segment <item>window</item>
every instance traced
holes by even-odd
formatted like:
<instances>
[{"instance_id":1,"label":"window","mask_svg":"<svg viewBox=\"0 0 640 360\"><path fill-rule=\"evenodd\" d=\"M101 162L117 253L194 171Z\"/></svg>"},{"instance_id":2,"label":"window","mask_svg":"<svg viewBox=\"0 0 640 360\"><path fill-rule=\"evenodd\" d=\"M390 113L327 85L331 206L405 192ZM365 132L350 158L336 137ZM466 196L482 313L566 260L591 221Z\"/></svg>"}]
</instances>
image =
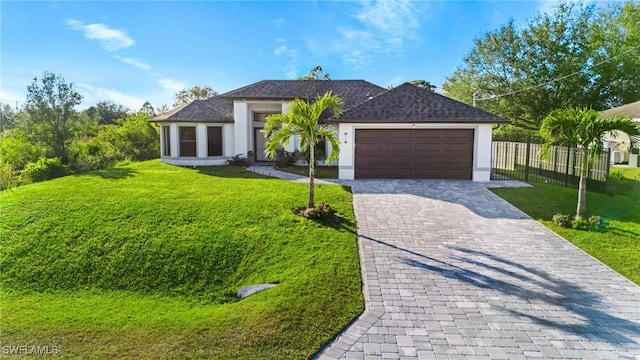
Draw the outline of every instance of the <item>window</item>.
<instances>
[{"instance_id":1,"label":"window","mask_svg":"<svg viewBox=\"0 0 640 360\"><path fill-rule=\"evenodd\" d=\"M171 150L170 131L170 127L168 126L162 126L163 146L163 156L171 156Z\"/></svg>"},{"instance_id":2,"label":"window","mask_svg":"<svg viewBox=\"0 0 640 360\"><path fill-rule=\"evenodd\" d=\"M211 126L207 127L208 156L222 156L222 127Z\"/></svg>"},{"instance_id":3,"label":"window","mask_svg":"<svg viewBox=\"0 0 640 360\"><path fill-rule=\"evenodd\" d=\"M179 128L179 133L180 151L179 156L184 157L197 157L196 146L196 127L187 127L183 126Z\"/></svg>"},{"instance_id":4,"label":"window","mask_svg":"<svg viewBox=\"0 0 640 360\"><path fill-rule=\"evenodd\" d=\"M278 114L280 114L280 112L254 112L253 115L253 120L256 122L265 122L267 117L271 115Z\"/></svg>"}]
</instances>

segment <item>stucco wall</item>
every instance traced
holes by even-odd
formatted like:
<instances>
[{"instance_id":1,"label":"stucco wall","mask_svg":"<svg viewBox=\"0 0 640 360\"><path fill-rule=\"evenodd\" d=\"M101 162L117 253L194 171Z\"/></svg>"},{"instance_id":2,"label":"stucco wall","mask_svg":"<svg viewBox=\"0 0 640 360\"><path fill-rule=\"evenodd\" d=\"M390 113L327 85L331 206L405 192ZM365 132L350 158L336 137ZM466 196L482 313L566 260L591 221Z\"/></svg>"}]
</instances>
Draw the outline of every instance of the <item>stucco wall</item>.
<instances>
[{"instance_id":1,"label":"stucco wall","mask_svg":"<svg viewBox=\"0 0 640 360\"><path fill-rule=\"evenodd\" d=\"M160 126L168 126L170 129L170 156L164 156L164 137L161 135L161 160L166 163L175 165L186 166L202 166L225 165L227 161L234 153L234 124L226 123L193 123L182 122L178 123L165 123ZM188 126L196 128L196 157L179 157L179 133L178 128L181 126ZM211 157L207 156L207 126L215 126L222 127L222 148L223 152L222 156L217 156Z\"/></svg>"}]
</instances>

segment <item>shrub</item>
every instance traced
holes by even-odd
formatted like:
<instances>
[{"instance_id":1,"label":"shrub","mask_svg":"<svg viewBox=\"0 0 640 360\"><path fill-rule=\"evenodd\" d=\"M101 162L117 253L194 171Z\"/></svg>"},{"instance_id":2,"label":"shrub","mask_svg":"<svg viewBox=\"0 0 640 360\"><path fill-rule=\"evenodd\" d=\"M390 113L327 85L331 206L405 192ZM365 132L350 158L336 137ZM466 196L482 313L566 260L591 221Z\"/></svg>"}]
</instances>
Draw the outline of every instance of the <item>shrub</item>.
<instances>
[{"instance_id":1,"label":"shrub","mask_svg":"<svg viewBox=\"0 0 640 360\"><path fill-rule=\"evenodd\" d=\"M9 131L4 131L0 136L0 157L4 163L11 164L14 170L18 171L23 169L28 163L37 161L45 152L40 148L29 141L24 133L16 129Z\"/></svg>"},{"instance_id":2,"label":"shrub","mask_svg":"<svg viewBox=\"0 0 640 360\"><path fill-rule=\"evenodd\" d=\"M248 158L242 155L239 154L234 156L231 159L227 160L227 163L232 166L240 166L245 167L249 166Z\"/></svg>"},{"instance_id":3,"label":"shrub","mask_svg":"<svg viewBox=\"0 0 640 360\"><path fill-rule=\"evenodd\" d=\"M321 202L313 208L308 208L304 207L295 209L294 212L299 215L312 220L328 225L337 224L341 222L342 218L337 212L334 208L327 204Z\"/></svg>"},{"instance_id":4,"label":"shrub","mask_svg":"<svg viewBox=\"0 0 640 360\"><path fill-rule=\"evenodd\" d=\"M576 216L571 222L571 227L576 230L588 230L589 228L589 222L585 218L580 216Z\"/></svg>"},{"instance_id":5,"label":"shrub","mask_svg":"<svg viewBox=\"0 0 640 360\"><path fill-rule=\"evenodd\" d=\"M557 213L552 218L553 223L559 226L567 228L572 228L578 230L598 231L599 232L603 231L606 227L606 221L602 217L594 215L586 219L582 217L578 217L572 218L567 214Z\"/></svg>"},{"instance_id":6,"label":"shrub","mask_svg":"<svg viewBox=\"0 0 640 360\"><path fill-rule=\"evenodd\" d=\"M15 187L18 185L19 177L18 179L19 172L15 170L12 164L0 161L0 190L10 189Z\"/></svg>"},{"instance_id":7,"label":"shrub","mask_svg":"<svg viewBox=\"0 0 640 360\"><path fill-rule=\"evenodd\" d=\"M143 161L160 157L159 131L157 126L148 122L149 114L138 114L131 114L116 121L116 125L107 125L102 127L97 139L101 145L110 145L116 148L115 160L121 160L129 158L135 161Z\"/></svg>"},{"instance_id":8,"label":"shrub","mask_svg":"<svg viewBox=\"0 0 640 360\"><path fill-rule=\"evenodd\" d=\"M572 221L570 216L566 214L558 213L554 215L553 215L552 219L553 223L559 226L563 227L568 228L572 226Z\"/></svg>"},{"instance_id":9,"label":"shrub","mask_svg":"<svg viewBox=\"0 0 640 360\"><path fill-rule=\"evenodd\" d=\"M602 217L594 215L595 216L590 216L588 219L588 224L589 230L594 231L602 232L606 227L606 223Z\"/></svg>"},{"instance_id":10,"label":"shrub","mask_svg":"<svg viewBox=\"0 0 640 360\"><path fill-rule=\"evenodd\" d=\"M63 164L59 158L47 158L41 157L38 161L27 164L20 174L19 181L20 184L28 184L52 179L64 176L68 174L67 167Z\"/></svg>"},{"instance_id":11,"label":"shrub","mask_svg":"<svg viewBox=\"0 0 640 360\"><path fill-rule=\"evenodd\" d=\"M281 168L293 166L296 161L301 157L299 151L289 152L283 149L276 150L276 155L274 159L274 164L276 168Z\"/></svg>"},{"instance_id":12,"label":"shrub","mask_svg":"<svg viewBox=\"0 0 640 360\"><path fill-rule=\"evenodd\" d=\"M69 166L74 170L74 173L83 173L96 170L104 169L113 166L119 160L123 159L122 155L115 146L110 142L104 141L102 133L96 137L91 139L83 139L74 141L70 149L71 157Z\"/></svg>"}]
</instances>

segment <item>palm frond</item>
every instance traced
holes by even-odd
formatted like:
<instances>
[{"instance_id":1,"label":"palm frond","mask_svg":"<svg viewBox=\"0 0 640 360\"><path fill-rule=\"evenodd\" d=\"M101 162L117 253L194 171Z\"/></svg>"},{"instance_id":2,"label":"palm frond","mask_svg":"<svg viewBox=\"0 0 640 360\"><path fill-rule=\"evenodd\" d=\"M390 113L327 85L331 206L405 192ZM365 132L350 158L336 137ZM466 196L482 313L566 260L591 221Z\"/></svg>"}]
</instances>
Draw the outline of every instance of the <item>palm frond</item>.
<instances>
[{"instance_id":1,"label":"palm frond","mask_svg":"<svg viewBox=\"0 0 640 360\"><path fill-rule=\"evenodd\" d=\"M265 149L265 155L270 159L274 158L279 147L288 145L292 136L297 134L288 127L283 127L274 132L271 133L267 139Z\"/></svg>"},{"instance_id":2,"label":"palm frond","mask_svg":"<svg viewBox=\"0 0 640 360\"><path fill-rule=\"evenodd\" d=\"M570 145L574 144L580 146L589 152L590 156L596 156L601 154L605 150L602 141L605 134L616 131L620 131L626 133L631 137L639 135L639 128L633 124L628 117L624 116L601 117L597 111L585 108L567 108L554 111L544 119L540 129L540 133L546 140L542 147L543 151L543 156L548 156L548 151L551 145Z\"/></svg>"}]
</instances>

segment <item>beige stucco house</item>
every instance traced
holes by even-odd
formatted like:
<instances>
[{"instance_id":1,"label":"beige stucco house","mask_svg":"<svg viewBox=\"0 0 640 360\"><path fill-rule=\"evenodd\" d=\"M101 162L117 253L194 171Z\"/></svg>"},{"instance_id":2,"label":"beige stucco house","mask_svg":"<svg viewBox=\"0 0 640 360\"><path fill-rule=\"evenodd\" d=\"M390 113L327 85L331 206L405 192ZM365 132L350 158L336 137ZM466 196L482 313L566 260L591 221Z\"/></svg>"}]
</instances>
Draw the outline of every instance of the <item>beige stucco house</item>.
<instances>
[{"instance_id":1,"label":"beige stucco house","mask_svg":"<svg viewBox=\"0 0 640 360\"><path fill-rule=\"evenodd\" d=\"M344 101L343 114L338 118L325 117L320 120L328 123L338 132L340 143L338 166L340 179L383 178L419 178L489 180L491 169L492 124L508 121L493 114L407 83L391 89L387 89L363 80L263 80L206 100L198 100L151 119L161 126L161 158L164 163L188 166L224 165L234 155L252 156L255 162L268 162L264 152L266 140L263 131L265 118L271 114L286 113L291 99L300 98L311 101L330 90ZM294 137L286 150L294 152L300 145ZM328 144L323 146L329 151Z\"/></svg>"}]
</instances>

